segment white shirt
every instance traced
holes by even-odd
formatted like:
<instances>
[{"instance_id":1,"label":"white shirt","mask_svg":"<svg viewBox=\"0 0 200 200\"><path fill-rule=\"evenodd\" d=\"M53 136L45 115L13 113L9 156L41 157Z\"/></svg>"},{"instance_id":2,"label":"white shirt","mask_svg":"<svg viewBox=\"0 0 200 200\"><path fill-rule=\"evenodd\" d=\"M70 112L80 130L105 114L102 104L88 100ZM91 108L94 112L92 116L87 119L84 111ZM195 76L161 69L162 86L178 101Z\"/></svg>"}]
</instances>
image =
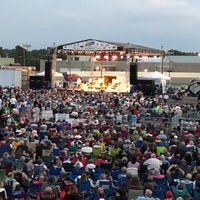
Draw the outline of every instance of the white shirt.
<instances>
[{"instance_id":1,"label":"white shirt","mask_svg":"<svg viewBox=\"0 0 200 200\"><path fill-rule=\"evenodd\" d=\"M17 100L15 98L11 98L10 101L11 104L13 105L17 103Z\"/></svg>"}]
</instances>

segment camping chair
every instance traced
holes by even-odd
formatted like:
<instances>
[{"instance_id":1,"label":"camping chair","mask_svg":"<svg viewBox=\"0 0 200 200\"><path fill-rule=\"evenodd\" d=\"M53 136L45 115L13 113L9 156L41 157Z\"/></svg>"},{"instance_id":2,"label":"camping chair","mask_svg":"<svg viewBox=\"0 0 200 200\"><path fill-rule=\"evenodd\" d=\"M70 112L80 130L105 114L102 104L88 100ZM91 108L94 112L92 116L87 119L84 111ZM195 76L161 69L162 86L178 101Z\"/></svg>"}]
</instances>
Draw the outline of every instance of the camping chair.
<instances>
[{"instance_id":1,"label":"camping chair","mask_svg":"<svg viewBox=\"0 0 200 200\"><path fill-rule=\"evenodd\" d=\"M104 170L102 169L94 169L94 171L92 173L93 181L96 182L99 178L102 173L103 175Z\"/></svg>"},{"instance_id":2,"label":"camping chair","mask_svg":"<svg viewBox=\"0 0 200 200\"><path fill-rule=\"evenodd\" d=\"M118 169L111 169L110 172L113 179L113 182L118 183L118 178L121 173L121 168L116 168Z\"/></svg>"},{"instance_id":3,"label":"camping chair","mask_svg":"<svg viewBox=\"0 0 200 200\"><path fill-rule=\"evenodd\" d=\"M163 153L166 148L163 146L157 146L156 148L158 156L159 156Z\"/></svg>"},{"instance_id":4,"label":"camping chair","mask_svg":"<svg viewBox=\"0 0 200 200\"><path fill-rule=\"evenodd\" d=\"M144 191L142 190L129 189L128 192L128 200L135 199L137 199L138 196L144 196Z\"/></svg>"},{"instance_id":5,"label":"camping chair","mask_svg":"<svg viewBox=\"0 0 200 200\"><path fill-rule=\"evenodd\" d=\"M50 154L49 156L42 156L42 158L44 162L45 165L49 167L51 165L53 158Z\"/></svg>"},{"instance_id":6,"label":"camping chair","mask_svg":"<svg viewBox=\"0 0 200 200\"><path fill-rule=\"evenodd\" d=\"M51 166L49 169L49 173L54 176L59 177L62 170L62 168L61 167L57 167Z\"/></svg>"},{"instance_id":7,"label":"camping chair","mask_svg":"<svg viewBox=\"0 0 200 200\"><path fill-rule=\"evenodd\" d=\"M102 155L102 150L101 146L93 146L92 149L92 156L93 158L97 158Z\"/></svg>"},{"instance_id":8,"label":"camping chair","mask_svg":"<svg viewBox=\"0 0 200 200\"><path fill-rule=\"evenodd\" d=\"M75 182L76 178L80 175L82 175L83 172L84 174L85 170L83 167L79 169L77 169L73 167L69 175L69 177L71 181Z\"/></svg>"},{"instance_id":9,"label":"camping chair","mask_svg":"<svg viewBox=\"0 0 200 200\"><path fill-rule=\"evenodd\" d=\"M186 183L185 185L188 193L191 195L193 194L193 182L189 183Z\"/></svg>"},{"instance_id":10,"label":"camping chair","mask_svg":"<svg viewBox=\"0 0 200 200\"><path fill-rule=\"evenodd\" d=\"M79 189L79 193L83 195L83 199L87 198L92 194L91 189L90 181L89 180L85 181L83 181L79 179L77 179L77 184Z\"/></svg>"},{"instance_id":11,"label":"camping chair","mask_svg":"<svg viewBox=\"0 0 200 200\"><path fill-rule=\"evenodd\" d=\"M114 194L114 190L112 186L112 182L110 181L99 181L99 187L101 187L105 190L104 191L106 198L106 200L108 200L108 198L112 196Z\"/></svg>"},{"instance_id":12,"label":"camping chair","mask_svg":"<svg viewBox=\"0 0 200 200\"><path fill-rule=\"evenodd\" d=\"M43 184L42 183L38 184L34 184L31 180L30 185L30 186L27 192L27 194L28 196L37 197L40 195L41 189Z\"/></svg>"},{"instance_id":13,"label":"camping chair","mask_svg":"<svg viewBox=\"0 0 200 200\"><path fill-rule=\"evenodd\" d=\"M176 199L179 197L182 197L184 199L188 199L188 194L187 189L186 189L182 191L179 190L173 186L172 187L173 198Z\"/></svg>"},{"instance_id":14,"label":"camping chair","mask_svg":"<svg viewBox=\"0 0 200 200\"><path fill-rule=\"evenodd\" d=\"M119 179L118 187L121 187L124 188L128 193L127 188L127 179L126 175L124 176L123 174Z\"/></svg>"},{"instance_id":15,"label":"camping chair","mask_svg":"<svg viewBox=\"0 0 200 200\"><path fill-rule=\"evenodd\" d=\"M167 181L166 177L160 178L155 178L154 176L153 181L158 185L165 185L163 184L167 185Z\"/></svg>"},{"instance_id":16,"label":"camping chair","mask_svg":"<svg viewBox=\"0 0 200 200\"><path fill-rule=\"evenodd\" d=\"M52 154L52 156L59 156L60 150L59 148L54 148Z\"/></svg>"},{"instance_id":17,"label":"camping chair","mask_svg":"<svg viewBox=\"0 0 200 200\"><path fill-rule=\"evenodd\" d=\"M133 167L129 167L128 169L127 167L127 173L131 173L133 175L138 175L138 169Z\"/></svg>"},{"instance_id":18,"label":"camping chair","mask_svg":"<svg viewBox=\"0 0 200 200\"><path fill-rule=\"evenodd\" d=\"M152 193L153 191L152 195L154 198L158 198L162 200L163 199L165 198L166 192L167 190L168 192L169 188L167 184L162 184L164 185L158 185L154 186L153 190Z\"/></svg>"}]
</instances>

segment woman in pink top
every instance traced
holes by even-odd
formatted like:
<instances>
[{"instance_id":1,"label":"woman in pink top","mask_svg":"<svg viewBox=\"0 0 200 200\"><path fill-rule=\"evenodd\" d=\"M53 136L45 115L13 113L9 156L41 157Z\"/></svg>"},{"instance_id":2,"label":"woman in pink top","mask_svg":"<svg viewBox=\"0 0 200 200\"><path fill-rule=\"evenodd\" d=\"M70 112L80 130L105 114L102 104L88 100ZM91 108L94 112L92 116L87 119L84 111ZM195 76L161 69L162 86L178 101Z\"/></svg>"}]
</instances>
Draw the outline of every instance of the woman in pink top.
<instances>
[{"instance_id":1,"label":"woman in pink top","mask_svg":"<svg viewBox=\"0 0 200 200\"><path fill-rule=\"evenodd\" d=\"M128 168L137 168L139 172L140 168L140 164L141 163L137 162L137 157L134 155L133 154L131 161L128 162L127 167Z\"/></svg>"}]
</instances>

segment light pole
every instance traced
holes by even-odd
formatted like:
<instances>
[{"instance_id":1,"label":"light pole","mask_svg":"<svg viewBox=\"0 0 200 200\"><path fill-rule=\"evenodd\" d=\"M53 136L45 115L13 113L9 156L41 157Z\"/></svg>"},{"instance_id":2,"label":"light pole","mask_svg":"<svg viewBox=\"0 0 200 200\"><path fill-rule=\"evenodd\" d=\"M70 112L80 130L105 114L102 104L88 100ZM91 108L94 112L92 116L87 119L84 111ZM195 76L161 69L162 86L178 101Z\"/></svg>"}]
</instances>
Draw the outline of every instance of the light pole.
<instances>
[{"instance_id":1,"label":"light pole","mask_svg":"<svg viewBox=\"0 0 200 200\"><path fill-rule=\"evenodd\" d=\"M161 72L163 75L164 69L164 61L165 55L164 48L165 47L161 46Z\"/></svg>"},{"instance_id":2,"label":"light pole","mask_svg":"<svg viewBox=\"0 0 200 200\"><path fill-rule=\"evenodd\" d=\"M31 46L31 44L23 44L20 46L24 48L25 50L26 48L27 54L27 59L25 59L25 52L23 52L24 62L24 66L27 66L28 68L29 62L29 58L28 51Z\"/></svg>"},{"instance_id":3,"label":"light pole","mask_svg":"<svg viewBox=\"0 0 200 200\"><path fill-rule=\"evenodd\" d=\"M25 57L25 51L23 51L24 66L25 67L26 65L26 73L27 81L26 79L27 83L26 87L28 90L29 84L29 67L28 69L29 61L29 56L28 51L31 46L31 44L22 44L21 47L25 49L26 49L27 53L27 59L25 59L26 55Z\"/></svg>"}]
</instances>

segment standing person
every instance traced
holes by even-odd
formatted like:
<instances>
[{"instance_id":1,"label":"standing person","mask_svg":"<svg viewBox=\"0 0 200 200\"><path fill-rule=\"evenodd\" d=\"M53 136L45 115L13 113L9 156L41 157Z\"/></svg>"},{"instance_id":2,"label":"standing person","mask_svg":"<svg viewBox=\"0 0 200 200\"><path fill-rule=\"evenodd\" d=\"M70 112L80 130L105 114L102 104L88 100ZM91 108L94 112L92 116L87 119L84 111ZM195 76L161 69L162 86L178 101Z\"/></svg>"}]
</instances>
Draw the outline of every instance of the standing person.
<instances>
[{"instance_id":1,"label":"standing person","mask_svg":"<svg viewBox=\"0 0 200 200\"><path fill-rule=\"evenodd\" d=\"M17 101L15 97L13 95L12 98L10 100L11 108L15 108L17 103Z\"/></svg>"},{"instance_id":2,"label":"standing person","mask_svg":"<svg viewBox=\"0 0 200 200\"><path fill-rule=\"evenodd\" d=\"M40 118L40 107L39 109L38 104L36 104L34 108L36 116L36 122L39 122Z\"/></svg>"},{"instance_id":3,"label":"standing person","mask_svg":"<svg viewBox=\"0 0 200 200\"><path fill-rule=\"evenodd\" d=\"M165 103L166 105L168 98L169 100L169 95L168 94L164 94L164 95L163 99Z\"/></svg>"}]
</instances>

